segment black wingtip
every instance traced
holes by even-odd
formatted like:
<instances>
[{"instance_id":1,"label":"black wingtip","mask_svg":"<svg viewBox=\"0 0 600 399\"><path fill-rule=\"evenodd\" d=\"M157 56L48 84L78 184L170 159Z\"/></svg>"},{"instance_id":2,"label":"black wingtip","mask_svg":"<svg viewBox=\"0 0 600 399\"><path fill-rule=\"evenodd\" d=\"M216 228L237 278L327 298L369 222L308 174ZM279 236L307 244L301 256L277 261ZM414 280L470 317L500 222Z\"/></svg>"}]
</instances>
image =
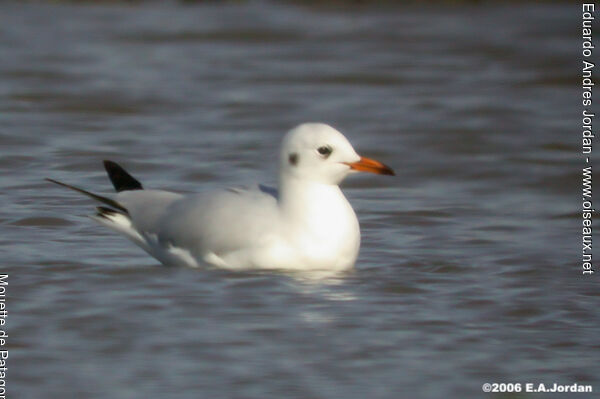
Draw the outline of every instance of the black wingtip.
<instances>
[{"instance_id":1,"label":"black wingtip","mask_svg":"<svg viewBox=\"0 0 600 399\"><path fill-rule=\"evenodd\" d=\"M133 177L123 168L115 162L108 160L104 160L103 164L114 187L117 192L132 190L142 190L143 188L142 184L137 180Z\"/></svg>"},{"instance_id":2,"label":"black wingtip","mask_svg":"<svg viewBox=\"0 0 600 399\"><path fill-rule=\"evenodd\" d=\"M105 219L109 219L109 221L111 216L119 215L117 214L121 213L114 209L109 208L100 206L98 206L96 215L97 217L101 217Z\"/></svg>"},{"instance_id":3,"label":"black wingtip","mask_svg":"<svg viewBox=\"0 0 600 399\"><path fill-rule=\"evenodd\" d=\"M45 180L50 182L70 189L80 193L89 197L112 207L120 211L125 214L128 213L127 209L120 204L116 201L110 198L104 197L71 185L49 178L45 178Z\"/></svg>"}]
</instances>

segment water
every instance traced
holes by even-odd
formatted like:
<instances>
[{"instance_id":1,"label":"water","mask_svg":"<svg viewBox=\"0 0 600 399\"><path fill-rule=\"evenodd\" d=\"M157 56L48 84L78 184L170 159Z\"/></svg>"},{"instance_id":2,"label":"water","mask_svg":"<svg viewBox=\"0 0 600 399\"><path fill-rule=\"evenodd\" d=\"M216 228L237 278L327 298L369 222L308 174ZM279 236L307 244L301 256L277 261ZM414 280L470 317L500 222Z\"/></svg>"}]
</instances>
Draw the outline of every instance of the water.
<instances>
[{"instance_id":1,"label":"water","mask_svg":"<svg viewBox=\"0 0 600 399\"><path fill-rule=\"evenodd\" d=\"M146 398L365 398L490 397L480 391L483 382L591 383L598 392L598 287L595 279L580 276L580 179L579 6L531 4L337 9L251 2L246 4L183 6L168 4L99 6L3 4L0 31L0 173L2 271L9 273L9 354L8 389L15 397ZM326 121L343 131L361 153L392 165L398 177L355 177L343 186L361 221L363 242L355 272L323 280L275 273L243 273L163 267L133 245L82 216L92 212L91 201L42 181L48 176L102 192L111 190L100 163L104 158L121 162L147 186L188 192L250 181L274 183L279 143L284 131L303 121Z\"/></svg>"}]
</instances>

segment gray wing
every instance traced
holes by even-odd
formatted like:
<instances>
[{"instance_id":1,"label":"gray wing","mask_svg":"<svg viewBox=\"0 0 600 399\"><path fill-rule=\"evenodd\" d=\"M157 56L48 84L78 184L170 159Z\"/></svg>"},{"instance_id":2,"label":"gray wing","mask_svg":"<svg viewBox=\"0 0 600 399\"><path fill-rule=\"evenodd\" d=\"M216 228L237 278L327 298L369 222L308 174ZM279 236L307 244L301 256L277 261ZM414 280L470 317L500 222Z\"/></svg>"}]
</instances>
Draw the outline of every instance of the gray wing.
<instances>
[{"instance_id":1,"label":"gray wing","mask_svg":"<svg viewBox=\"0 0 600 399\"><path fill-rule=\"evenodd\" d=\"M207 252L221 254L253 246L264 236L276 228L274 224L277 219L277 201L274 195L277 191L266 192L260 187L252 188L237 188L192 195L173 197L172 193L158 192L147 198L137 197L134 202L119 198L129 211L135 228L142 233L156 234L160 243L165 247L172 246L188 249L197 256L201 256ZM131 197L135 196L136 192L129 192Z\"/></svg>"},{"instance_id":2,"label":"gray wing","mask_svg":"<svg viewBox=\"0 0 600 399\"><path fill-rule=\"evenodd\" d=\"M133 191L122 191L115 196L115 200L124 207L127 211L133 227L140 233L158 234L159 230L160 222L169 208L172 204L185 198L185 196L180 194L161 190L135 190Z\"/></svg>"}]
</instances>

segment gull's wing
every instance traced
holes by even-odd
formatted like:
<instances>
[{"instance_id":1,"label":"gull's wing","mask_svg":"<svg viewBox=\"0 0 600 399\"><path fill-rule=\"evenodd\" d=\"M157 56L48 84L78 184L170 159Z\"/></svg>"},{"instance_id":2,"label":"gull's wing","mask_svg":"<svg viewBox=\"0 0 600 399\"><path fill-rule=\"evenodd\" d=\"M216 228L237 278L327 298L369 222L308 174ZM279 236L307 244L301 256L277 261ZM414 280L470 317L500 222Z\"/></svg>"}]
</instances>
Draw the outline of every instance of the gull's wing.
<instances>
[{"instance_id":1,"label":"gull's wing","mask_svg":"<svg viewBox=\"0 0 600 399\"><path fill-rule=\"evenodd\" d=\"M171 192L158 190L141 190L123 191L111 198L97 195L63 183L57 183L89 196L112 207L97 207L97 213L90 217L99 223L127 237L150 254L165 264L170 265L184 264L190 266L197 266L204 261L215 262L215 257L220 258L234 252L260 248L261 241L277 228L275 224L278 219L277 200L273 195L276 191L263 192L264 187L247 189L238 188L190 195L183 195Z\"/></svg>"},{"instance_id":2,"label":"gull's wing","mask_svg":"<svg viewBox=\"0 0 600 399\"><path fill-rule=\"evenodd\" d=\"M276 190L262 185L251 188L235 188L185 196L171 192L156 190L144 190L124 191L117 194L114 199L127 213L115 212L105 208L99 208L99 213L93 218L100 223L124 235L165 264L183 264L195 267L207 259L214 263L215 259L222 257L234 252L260 247L261 241L276 229L277 211Z\"/></svg>"},{"instance_id":3,"label":"gull's wing","mask_svg":"<svg viewBox=\"0 0 600 399\"><path fill-rule=\"evenodd\" d=\"M222 256L232 252L259 247L262 240L278 227L274 225L278 219L277 199L257 187L248 189L231 189L187 196L174 202L165 210L156 227L159 242L164 246L170 245L190 251L194 257L204 259L208 254Z\"/></svg>"}]
</instances>

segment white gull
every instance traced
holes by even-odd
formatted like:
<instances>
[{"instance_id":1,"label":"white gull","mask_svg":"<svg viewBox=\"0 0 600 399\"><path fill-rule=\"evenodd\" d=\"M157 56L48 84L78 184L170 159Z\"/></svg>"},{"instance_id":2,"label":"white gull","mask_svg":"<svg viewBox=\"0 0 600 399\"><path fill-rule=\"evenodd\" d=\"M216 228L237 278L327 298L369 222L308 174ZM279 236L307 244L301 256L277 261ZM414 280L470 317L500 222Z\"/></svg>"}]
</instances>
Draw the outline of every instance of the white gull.
<instances>
[{"instance_id":1,"label":"white gull","mask_svg":"<svg viewBox=\"0 0 600 399\"><path fill-rule=\"evenodd\" d=\"M269 269L341 271L354 267L360 244L359 224L353 209L338 186L347 175L356 172L369 172L393 176L393 170L378 161L359 156L345 137L331 126L319 123L305 123L289 131L284 138L280 155L279 190L259 185L251 188L222 190L214 192L186 195L166 191L144 189L140 183L114 162L105 160L104 164L117 193L112 197L101 196L52 179L46 180L73 189L105 204L91 218L127 237L165 265L183 265L196 267L205 264L236 270L247 269Z\"/></svg>"}]
</instances>

